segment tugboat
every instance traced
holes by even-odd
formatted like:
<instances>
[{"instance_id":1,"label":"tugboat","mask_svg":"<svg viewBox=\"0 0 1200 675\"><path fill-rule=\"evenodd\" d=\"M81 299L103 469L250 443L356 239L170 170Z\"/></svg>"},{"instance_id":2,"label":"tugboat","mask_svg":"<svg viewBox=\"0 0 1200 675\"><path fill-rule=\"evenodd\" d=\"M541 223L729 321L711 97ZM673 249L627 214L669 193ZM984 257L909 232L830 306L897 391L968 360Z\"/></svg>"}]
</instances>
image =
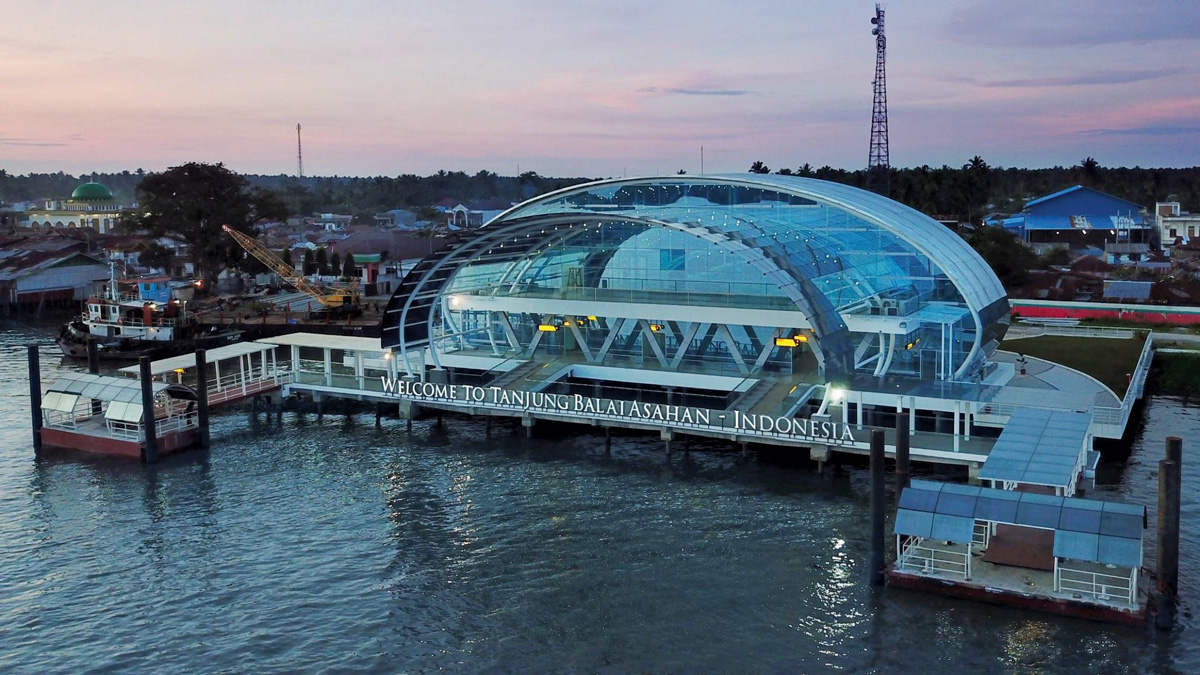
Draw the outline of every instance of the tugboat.
<instances>
[{"instance_id":1,"label":"tugboat","mask_svg":"<svg viewBox=\"0 0 1200 675\"><path fill-rule=\"evenodd\" d=\"M240 341L241 331L226 331L202 332L194 318L186 309L186 303L171 297L167 278L153 279L121 280L116 279L114 265L106 293L88 298L82 314L61 327L56 342L67 357L87 358L88 342L97 342L99 358L115 360L135 360L144 355L159 358L185 353L200 348L212 348ZM134 292L121 292L121 284L134 287Z\"/></svg>"}]
</instances>

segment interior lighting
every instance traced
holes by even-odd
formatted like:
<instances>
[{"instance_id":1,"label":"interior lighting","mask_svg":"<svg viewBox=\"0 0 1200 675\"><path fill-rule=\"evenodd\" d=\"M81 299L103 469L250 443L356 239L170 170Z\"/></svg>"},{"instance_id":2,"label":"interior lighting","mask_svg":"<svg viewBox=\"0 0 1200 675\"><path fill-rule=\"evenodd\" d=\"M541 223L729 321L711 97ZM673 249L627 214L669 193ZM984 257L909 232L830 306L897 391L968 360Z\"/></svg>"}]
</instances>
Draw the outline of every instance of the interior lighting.
<instances>
[{"instance_id":1,"label":"interior lighting","mask_svg":"<svg viewBox=\"0 0 1200 675\"><path fill-rule=\"evenodd\" d=\"M840 401L844 398L846 393L844 389L839 388L835 387L830 392L830 396L831 400L835 402Z\"/></svg>"},{"instance_id":2,"label":"interior lighting","mask_svg":"<svg viewBox=\"0 0 1200 675\"><path fill-rule=\"evenodd\" d=\"M779 337L774 339L775 347L783 347L792 348L797 347L798 343L796 339L784 337Z\"/></svg>"},{"instance_id":3,"label":"interior lighting","mask_svg":"<svg viewBox=\"0 0 1200 675\"><path fill-rule=\"evenodd\" d=\"M542 332L557 332L558 328L557 326L549 324L539 324L538 330Z\"/></svg>"},{"instance_id":4,"label":"interior lighting","mask_svg":"<svg viewBox=\"0 0 1200 675\"><path fill-rule=\"evenodd\" d=\"M652 332L658 332L662 330L663 330L664 326L661 324L650 324L650 328Z\"/></svg>"},{"instance_id":5,"label":"interior lighting","mask_svg":"<svg viewBox=\"0 0 1200 675\"><path fill-rule=\"evenodd\" d=\"M809 341L807 335L801 333L794 336L793 339L798 343L805 343Z\"/></svg>"}]
</instances>

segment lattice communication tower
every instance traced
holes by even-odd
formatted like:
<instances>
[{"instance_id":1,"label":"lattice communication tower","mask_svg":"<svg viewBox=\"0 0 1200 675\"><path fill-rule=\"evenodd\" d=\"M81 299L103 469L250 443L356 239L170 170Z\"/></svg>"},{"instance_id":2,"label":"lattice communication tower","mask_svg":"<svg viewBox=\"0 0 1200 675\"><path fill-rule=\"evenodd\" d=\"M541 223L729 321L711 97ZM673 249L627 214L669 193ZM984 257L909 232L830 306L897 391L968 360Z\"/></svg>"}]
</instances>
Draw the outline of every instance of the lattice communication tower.
<instances>
[{"instance_id":1,"label":"lattice communication tower","mask_svg":"<svg viewBox=\"0 0 1200 675\"><path fill-rule=\"evenodd\" d=\"M886 80L886 41L884 27L884 11L880 4L876 4L876 13L870 20L873 25L872 34L876 36L876 48L877 52L875 76L873 81L874 95L867 180L867 188L888 197L890 190L890 167L888 133Z\"/></svg>"},{"instance_id":2,"label":"lattice communication tower","mask_svg":"<svg viewBox=\"0 0 1200 675\"><path fill-rule=\"evenodd\" d=\"M297 123L297 165L298 177L303 177L304 175L302 155L301 134L301 124Z\"/></svg>"}]
</instances>

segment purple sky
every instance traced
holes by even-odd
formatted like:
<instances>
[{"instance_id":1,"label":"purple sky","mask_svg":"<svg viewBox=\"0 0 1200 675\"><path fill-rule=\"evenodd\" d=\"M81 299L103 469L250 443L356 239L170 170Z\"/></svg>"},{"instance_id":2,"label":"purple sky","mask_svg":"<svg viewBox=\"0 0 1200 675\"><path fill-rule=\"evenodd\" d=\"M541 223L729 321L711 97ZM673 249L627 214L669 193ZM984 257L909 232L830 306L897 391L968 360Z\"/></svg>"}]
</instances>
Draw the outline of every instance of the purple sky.
<instances>
[{"instance_id":1,"label":"purple sky","mask_svg":"<svg viewBox=\"0 0 1200 675\"><path fill-rule=\"evenodd\" d=\"M192 160L222 161L239 172L295 173L295 123L303 123L306 175L426 174L441 169L571 176L698 172L702 144L706 171L743 171L756 159L774 168L804 164L862 168L867 158L874 48L869 28L874 3L761 0L618 1L496 0L285 2L73 2L6 0L0 53L0 167L11 172L158 169ZM893 166L961 164L977 153L996 166L1072 165L1090 154L1104 165L1187 166L1200 164L1200 15L1194 0L1047 0L903 1L887 4L891 154Z\"/></svg>"}]
</instances>

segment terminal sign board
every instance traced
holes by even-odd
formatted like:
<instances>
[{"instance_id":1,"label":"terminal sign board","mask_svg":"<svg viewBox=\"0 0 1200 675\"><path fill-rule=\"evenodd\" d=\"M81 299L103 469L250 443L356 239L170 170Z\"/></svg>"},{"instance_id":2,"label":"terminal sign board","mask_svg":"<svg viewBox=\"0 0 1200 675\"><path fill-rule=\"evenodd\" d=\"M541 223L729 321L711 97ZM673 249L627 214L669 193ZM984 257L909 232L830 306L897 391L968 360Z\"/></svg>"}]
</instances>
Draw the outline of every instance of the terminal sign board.
<instances>
[{"instance_id":1,"label":"terminal sign board","mask_svg":"<svg viewBox=\"0 0 1200 675\"><path fill-rule=\"evenodd\" d=\"M580 418L647 423L670 428L703 428L736 432L740 434L792 438L798 441L832 445L851 445L857 442L849 425L830 421L777 416L625 400L590 397L579 394L562 394L511 390L507 388L411 381L381 376L383 393L403 400L424 401L471 407L483 407Z\"/></svg>"}]
</instances>

